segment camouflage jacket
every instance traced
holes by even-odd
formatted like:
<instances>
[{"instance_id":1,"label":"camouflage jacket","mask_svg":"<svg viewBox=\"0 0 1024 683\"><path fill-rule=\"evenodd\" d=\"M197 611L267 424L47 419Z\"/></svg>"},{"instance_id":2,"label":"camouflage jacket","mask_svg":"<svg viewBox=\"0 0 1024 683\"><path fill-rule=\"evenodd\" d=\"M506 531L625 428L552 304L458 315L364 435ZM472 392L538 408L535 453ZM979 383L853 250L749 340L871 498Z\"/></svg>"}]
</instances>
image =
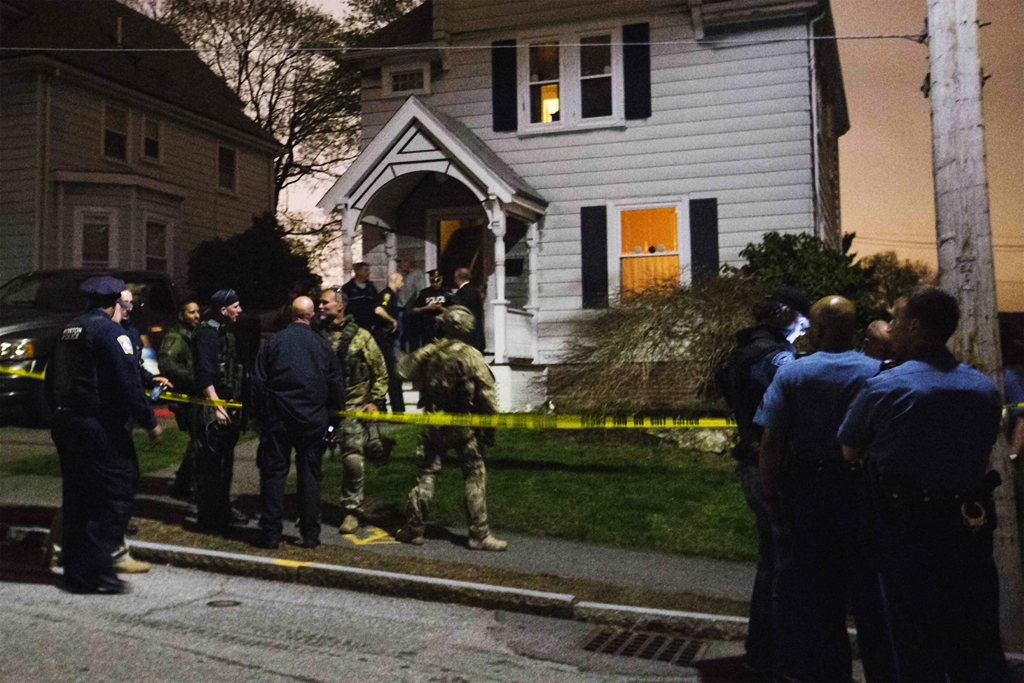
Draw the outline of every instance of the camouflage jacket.
<instances>
[{"instance_id":1,"label":"camouflage jacket","mask_svg":"<svg viewBox=\"0 0 1024 683\"><path fill-rule=\"evenodd\" d=\"M420 392L419 406L425 410L459 413L492 414L498 412L498 404L493 373L480 352L464 341L444 338L425 346L401 360L399 372L413 382L413 387Z\"/></svg>"},{"instance_id":2,"label":"camouflage jacket","mask_svg":"<svg viewBox=\"0 0 1024 683\"><path fill-rule=\"evenodd\" d=\"M346 385L346 409L358 409L369 403L379 401L387 395L388 387L388 375L383 355L370 333L358 327L351 316L346 316L342 324L332 323L321 333L330 344L332 349L337 353L344 334L349 325L356 326L357 330L349 345L346 358L338 358L344 365Z\"/></svg>"},{"instance_id":3,"label":"camouflage jacket","mask_svg":"<svg viewBox=\"0 0 1024 683\"><path fill-rule=\"evenodd\" d=\"M176 391L183 393L192 393L193 375L191 342L194 330L181 322L177 322L164 335L158 353L158 363L161 373L171 381Z\"/></svg>"}]
</instances>

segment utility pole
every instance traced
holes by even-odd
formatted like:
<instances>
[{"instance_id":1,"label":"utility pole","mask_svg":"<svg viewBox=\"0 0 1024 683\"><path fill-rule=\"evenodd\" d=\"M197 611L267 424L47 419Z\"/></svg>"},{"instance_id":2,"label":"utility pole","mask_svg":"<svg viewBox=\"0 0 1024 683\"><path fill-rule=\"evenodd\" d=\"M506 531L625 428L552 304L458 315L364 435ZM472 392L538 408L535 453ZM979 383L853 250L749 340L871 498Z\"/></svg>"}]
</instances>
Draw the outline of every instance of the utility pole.
<instances>
[{"instance_id":1,"label":"utility pole","mask_svg":"<svg viewBox=\"0 0 1024 683\"><path fill-rule=\"evenodd\" d=\"M928 0L928 25L931 77L933 162L938 258L939 285L957 298L961 312L960 325L952 340L954 352L961 361L982 369L1002 387L1002 380L994 268L982 117L981 78L978 44L977 0ZM999 574L1001 623L1004 646L1016 652L1024 652L1024 580L1014 490L1013 464L1008 460L1008 441L1003 429L991 456L989 465L1001 475L1003 483L995 492L998 524L994 540L994 557Z\"/></svg>"}]
</instances>

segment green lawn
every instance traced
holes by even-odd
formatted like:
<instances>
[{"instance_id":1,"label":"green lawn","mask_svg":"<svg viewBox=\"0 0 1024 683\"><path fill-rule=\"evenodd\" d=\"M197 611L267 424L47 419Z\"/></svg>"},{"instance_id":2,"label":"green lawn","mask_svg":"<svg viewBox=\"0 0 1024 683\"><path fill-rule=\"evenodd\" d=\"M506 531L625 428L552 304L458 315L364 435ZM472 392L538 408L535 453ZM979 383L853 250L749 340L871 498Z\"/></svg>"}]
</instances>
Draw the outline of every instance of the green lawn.
<instances>
[{"instance_id":1,"label":"green lawn","mask_svg":"<svg viewBox=\"0 0 1024 683\"><path fill-rule=\"evenodd\" d=\"M146 431L135 430L134 437L141 473L145 474L161 470L180 461L188 441L188 436L174 427L164 429L161 441L157 444L150 444ZM0 463L0 473L10 475L27 475L60 476L60 467L56 452L48 454L38 455L15 461Z\"/></svg>"},{"instance_id":2,"label":"green lawn","mask_svg":"<svg viewBox=\"0 0 1024 683\"><path fill-rule=\"evenodd\" d=\"M493 528L603 544L733 560L756 560L757 549L752 517L744 502L731 458L688 453L656 441L653 437L636 433L499 430L497 443L487 454L489 519ZM391 463L383 467L368 467L366 488L368 508L399 513L404 507L406 497L415 480L414 456L419 427L402 427L391 433L398 441ZM441 524L464 524L461 475L456 462L449 462L439 480L430 522ZM339 459L324 462L323 500L338 501L343 470Z\"/></svg>"}]
</instances>

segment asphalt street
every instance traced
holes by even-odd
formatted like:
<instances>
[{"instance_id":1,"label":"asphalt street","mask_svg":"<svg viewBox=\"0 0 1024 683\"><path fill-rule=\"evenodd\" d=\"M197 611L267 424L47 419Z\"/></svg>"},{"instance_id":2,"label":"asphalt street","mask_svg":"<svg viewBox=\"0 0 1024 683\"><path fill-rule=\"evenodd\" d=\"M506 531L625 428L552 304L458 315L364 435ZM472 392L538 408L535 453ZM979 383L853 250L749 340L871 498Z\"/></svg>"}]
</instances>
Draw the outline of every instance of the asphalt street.
<instances>
[{"instance_id":1,"label":"asphalt street","mask_svg":"<svg viewBox=\"0 0 1024 683\"><path fill-rule=\"evenodd\" d=\"M0 635L5 655L0 659L0 681L98 680L117 681L247 680L453 682L462 681L700 681L698 669L584 651L583 647L594 635L595 627L585 623L217 575L156 565L149 574L130 577L134 591L126 596L77 596L61 591L52 581L57 576L38 573L0 580L0 602L3 606ZM705 647L705 656L731 656L737 644L718 643Z\"/></svg>"}]
</instances>

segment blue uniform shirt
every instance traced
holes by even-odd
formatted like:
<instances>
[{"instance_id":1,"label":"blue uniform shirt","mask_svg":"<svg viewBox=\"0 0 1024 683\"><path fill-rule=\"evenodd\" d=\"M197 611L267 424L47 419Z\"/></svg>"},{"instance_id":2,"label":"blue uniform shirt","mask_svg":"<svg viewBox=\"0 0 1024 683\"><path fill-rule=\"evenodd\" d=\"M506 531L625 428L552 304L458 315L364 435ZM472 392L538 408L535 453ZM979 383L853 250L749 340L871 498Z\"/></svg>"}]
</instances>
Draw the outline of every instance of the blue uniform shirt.
<instances>
[{"instance_id":1,"label":"blue uniform shirt","mask_svg":"<svg viewBox=\"0 0 1024 683\"><path fill-rule=\"evenodd\" d=\"M65 326L57 339L46 374L47 389L56 406L103 418L115 424L128 426L130 420L146 429L153 429L157 424L139 378L139 370L131 340L120 325L116 323L101 309L92 309Z\"/></svg>"},{"instance_id":2,"label":"blue uniform shirt","mask_svg":"<svg viewBox=\"0 0 1024 683\"><path fill-rule=\"evenodd\" d=\"M1024 382L1021 377L1008 367L1004 367L1004 394L1006 404L1013 406L1019 404L1024 403ZM1024 416L1024 408L1008 408L1009 412L1011 416L1016 417Z\"/></svg>"},{"instance_id":3,"label":"blue uniform shirt","mask_svg":"<svg viewBox=\"0 0 1024 683\"><path fill-rule=\"evenodd\" d=\"M941 348L920 355L869 380L854 401L839 431L838 440L843 445L865 451L881 476L921 489L948 491L964 491L980 486L999 427L1001 407L996 386L985 374L958 362L947 349Z\"/></svg>"},{"instance_id":4,"label":"blue uniform shirt","mask_svg":"<svg viewBox=\"0 0 1024 683\"><path fill-rule=\"evenodd\" d=\"M879 372L880 362L853 350L839 353L819 352L786 364L778 370L754 418L754 423L786 436L790 455L802 462L812 462L841 459L841 451L836 435L850 405L867 380Z\"/></svg>"}]
</instances>

